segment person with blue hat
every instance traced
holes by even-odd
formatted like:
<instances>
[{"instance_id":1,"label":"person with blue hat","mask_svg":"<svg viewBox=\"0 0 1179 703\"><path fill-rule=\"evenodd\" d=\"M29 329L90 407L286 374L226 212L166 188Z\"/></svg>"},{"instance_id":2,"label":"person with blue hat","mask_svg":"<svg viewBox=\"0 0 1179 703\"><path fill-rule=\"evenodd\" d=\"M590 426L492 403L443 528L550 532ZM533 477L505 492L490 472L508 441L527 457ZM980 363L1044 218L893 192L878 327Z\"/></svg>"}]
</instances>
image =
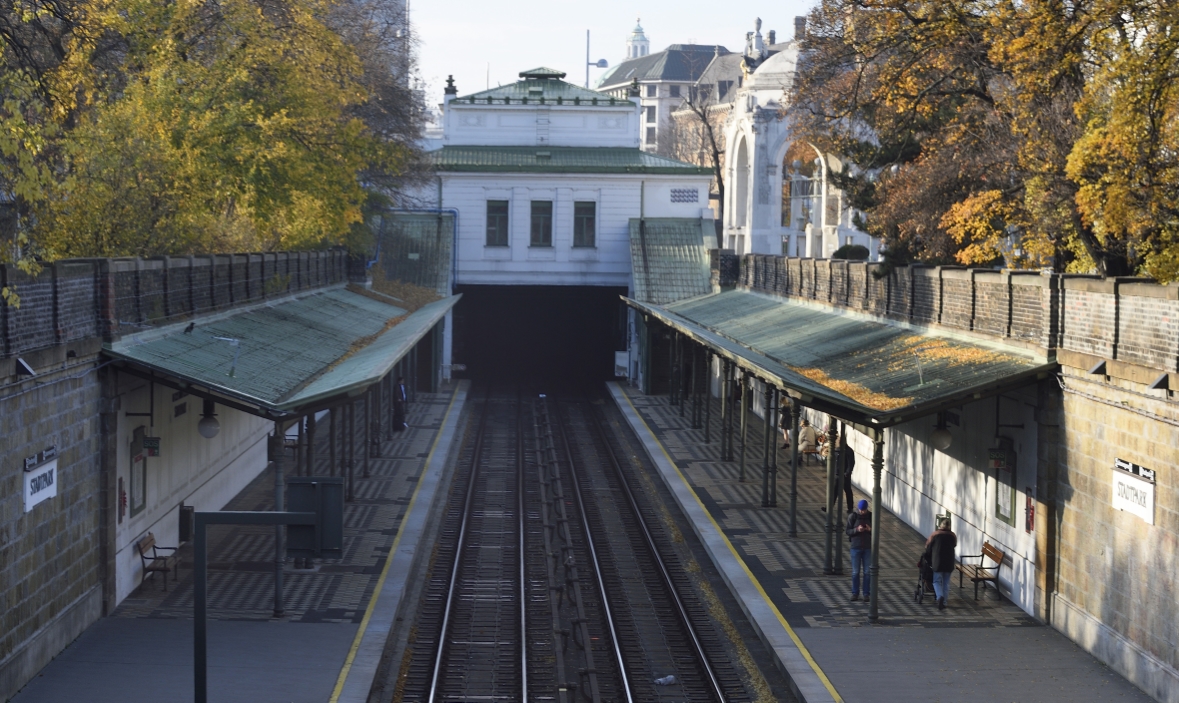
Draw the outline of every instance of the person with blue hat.
<instances>
[{"instance_id":1,"label":"person with blue hat","mask_svg":"<svg viewBox=\"0 0 1179 703\"><path fill-rule=\"evenodd\" d=\"M862 581L863 599L868 601L871 591L871 578L869 570L871 559L871 533L872 515L868 508L868 502L862 499L856 505L856 509L848 517L846 529L851 545L850 549L852 578L852 590L851 601L860 601L860 575L863 575Z\"/></svg>"}]
</instances>

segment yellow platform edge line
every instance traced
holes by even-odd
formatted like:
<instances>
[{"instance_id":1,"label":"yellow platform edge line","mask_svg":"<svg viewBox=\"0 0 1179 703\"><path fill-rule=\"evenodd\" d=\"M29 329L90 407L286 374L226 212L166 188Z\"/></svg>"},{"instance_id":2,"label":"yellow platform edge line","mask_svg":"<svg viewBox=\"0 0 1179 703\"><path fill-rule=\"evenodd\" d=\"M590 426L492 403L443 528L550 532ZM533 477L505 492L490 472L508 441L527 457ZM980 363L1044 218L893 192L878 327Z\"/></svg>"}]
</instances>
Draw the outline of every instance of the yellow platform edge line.
<instances>
[{"instance_id":1,"label":"yellow platform edge line","mask_svg":"<svg viewBox=\"0 0 1179 703\"><path fill-rule=\"evenodd\" d=\"M766 603L770 608L795 645L836 702L845 703L827 676L821 668L754 575L707 508L700 499L696 491L680 470L677 464L670 456L662 442L652 430L624 389L619 388L620 392L646 430L652 437L679 478L688 489L723 541Z\"/></svg>"},{"instance_id":2,"label":"yellow platform edge line","mask_svg":"<svg viewBox=\"0 0 1179 703\"><path fill-rule=\"evenodd\" d=\"M342 692L362 640L372 616L378 598L382 591L391 565L404 532L404 527L415 506L424 476L424 472L416 486L387 557L386 562L367 607L359 628L343 665L332 694L328 703L337 703ZM432 460L459 393L457 386L453 393L434 441L423 465L423 472Z\"/></svg>"}]
</instances>

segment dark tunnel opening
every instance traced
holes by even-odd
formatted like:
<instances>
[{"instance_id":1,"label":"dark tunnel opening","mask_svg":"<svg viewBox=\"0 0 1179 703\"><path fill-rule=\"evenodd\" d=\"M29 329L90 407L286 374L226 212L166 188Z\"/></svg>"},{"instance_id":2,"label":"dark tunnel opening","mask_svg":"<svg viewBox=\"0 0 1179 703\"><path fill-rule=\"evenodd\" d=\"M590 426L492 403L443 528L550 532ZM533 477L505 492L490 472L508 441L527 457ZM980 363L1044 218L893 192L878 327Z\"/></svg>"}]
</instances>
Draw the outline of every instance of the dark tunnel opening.
<instances>
[{"instance_id":1,"label":"dark tunnel opening","mask_svg":"<svg viewBox=\"0 0 1179 703\"><path fill-rule=\"evenodd\" d=\"M624 287L559 286L458 286L455 292L464 294L455 311L453 363L465 365L466 371L455 371L453 376L486 382L524 383L537 389L577 388L614 378L614 352L626 349L627 318L625 305L620 298L628 292Z\"/></svg>"}]
</instances>

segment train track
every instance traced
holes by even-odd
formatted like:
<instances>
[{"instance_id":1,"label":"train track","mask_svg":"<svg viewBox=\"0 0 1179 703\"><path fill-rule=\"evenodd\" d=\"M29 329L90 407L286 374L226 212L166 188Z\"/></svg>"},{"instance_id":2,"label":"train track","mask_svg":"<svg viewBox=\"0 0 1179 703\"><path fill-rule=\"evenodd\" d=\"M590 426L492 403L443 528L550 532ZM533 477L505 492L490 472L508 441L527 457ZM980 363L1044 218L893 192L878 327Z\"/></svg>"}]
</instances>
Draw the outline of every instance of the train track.
<instances>
[{"instance_id":1,"label":"train track","mask_svg":"<svg viewBox=\"0 0 1179 703\"><path fill-rule=\"evenodd\" d=\"M416 623L411 655L396 700L428 703L490 701L591 701L749 701L739 675L727 663L724 648L646 497L633 487L617 458L618 450L591 403L584 399L557 400L489 389L477 406L478 418L464 445Z\"/></svg>"}]
</instances>

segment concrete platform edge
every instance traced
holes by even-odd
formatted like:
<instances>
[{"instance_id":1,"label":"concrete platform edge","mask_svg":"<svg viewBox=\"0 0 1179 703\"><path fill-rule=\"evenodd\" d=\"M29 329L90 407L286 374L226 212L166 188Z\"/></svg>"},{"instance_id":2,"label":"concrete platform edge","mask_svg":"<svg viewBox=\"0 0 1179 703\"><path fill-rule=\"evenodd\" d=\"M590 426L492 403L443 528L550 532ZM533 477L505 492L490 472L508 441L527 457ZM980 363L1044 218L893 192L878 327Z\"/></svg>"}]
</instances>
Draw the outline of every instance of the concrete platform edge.
<instances>
[{"instance_id":1,"label":"concrete platform edge","mask_svg":"<svg viewBox=\"0 0 1179 703\"><path fill-rule=\"evenodd\" d=\"M375 590L356 640L344 664L330 703L365 703L368 699L387 639L392 629L405 589L405 581L415 556L446 464L450 456L469 389L470 381L458 381L452 397L412 498L393 544L380 581Z\"/></svg>"},{"instance_id":2,"label":"concrete platform edge","mask_svg":"<svg viewBox=\"0 0 1179 703\"><path fill-rule=\"evenodd\" d=\"M608 391L638 438L717 568L765 645L773 651L777 664L789 680L796 696L805 703L842 703L842 699L781 615L752 576L663 447L618 383L607 383Z\"/></svg>"}]
</instances>

